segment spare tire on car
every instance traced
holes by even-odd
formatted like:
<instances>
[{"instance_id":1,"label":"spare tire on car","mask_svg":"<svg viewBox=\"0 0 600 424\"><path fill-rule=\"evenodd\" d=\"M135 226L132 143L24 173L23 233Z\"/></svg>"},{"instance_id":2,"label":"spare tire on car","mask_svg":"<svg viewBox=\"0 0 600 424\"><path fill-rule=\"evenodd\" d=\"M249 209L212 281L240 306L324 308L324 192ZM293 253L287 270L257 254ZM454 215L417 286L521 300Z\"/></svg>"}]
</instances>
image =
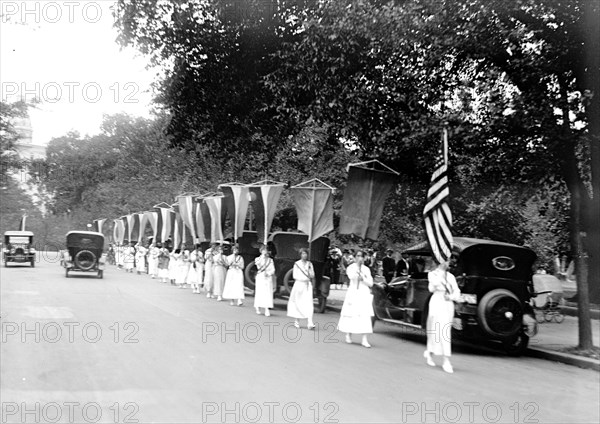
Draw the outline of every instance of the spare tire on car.
<instances>
[{"instance_id":1,"label":"spare tire on car","mask_svg":"<svg viewBox=\"0 0 600 424\"><path fill-rule=\"evenodd\" d=\"M74 261L77 267L85 271L92 269L96 263L97 259L95 254L89 250L80 250L75 256Z\"/></svg>"},{"instance_id":2,"label":"spare tire on car","mask_svg":"<svg viewBox=\"0 0 600 424\"><path fill-rule=\"evenodd\" d=\"M508 290L504 289L494 289L485 294L479 302L477 315L481 326L487 333L494 337L501 339L510 338L518 333L522 328L523 312L524 314L522 303L515 294Z\"/></svg>"}]
</instances>

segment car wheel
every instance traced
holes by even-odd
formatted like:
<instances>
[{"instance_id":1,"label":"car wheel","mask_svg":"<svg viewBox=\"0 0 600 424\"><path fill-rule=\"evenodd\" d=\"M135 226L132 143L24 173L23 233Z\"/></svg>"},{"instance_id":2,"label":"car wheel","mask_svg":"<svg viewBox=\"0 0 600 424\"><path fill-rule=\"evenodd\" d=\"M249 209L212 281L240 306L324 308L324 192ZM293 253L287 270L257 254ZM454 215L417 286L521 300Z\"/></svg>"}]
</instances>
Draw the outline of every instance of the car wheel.
<instances>
[{"instance_id":1,"label":"car wheel","mask_svg":"<svg viewBox=\"0 0 600 424\"><path fill-rule=\"evenodd\" d=\"M80 250L75 256L74 261L77 267L82 270L87 271L93 268L96 263L97 259L96 255L92 252L88 250Z\"/></svg>"},{"instance_id":2,"label":"car wheel","mask_svg":"<svg viewBox=\"0 0 600 424\"><path fill-rule=\"evenodd\" d=\"M31 267L34 268L35 266L35 261L33 260L31 260Z\"/></svg>"},{"instance_id":3,"label":"car wheel","mask_svg":"<svg viewBox=\"0 0 600 424\"><path fill-rule=\"evenodd\" d=\"M288 294L288 295L291 294L291 291L294 284L293 273L293 269L289 269L284 276L283 281L284 287Z\"/></svg>"},{"instance_id":4,"label":"car wheel","mask_svg":"<svg viewBox=\"0 0 600 424\"><path fill-rule=\"evenodd\" d=\"M480 324L485 332L494 337L502 339L509 338L516 335L522 329L523 312L524 314L522 303L515 294L505 289L495 289L485 294L482 298L478 306L478 317Z\"/></svg>"},{"instance_id":5,"label":"car wheel","mask_svg":"<svg viewBox=\"0 0 600 424\"><path fill-rule=\"evenodd\" d=\"M519 356L523 354L527 348L529 340L528 336L522 333L520 333L508 339L503 342L504 349L507 354L511 356Z\"/></svg>"},{"instance_id":6,"label":"car wheel","mask_svg":"<svg viewBox=\"0 0 600 424\"><path fill-rule=\"evenodd\" d=\"M255 279L257 271L256 265L253 261L246 266L244 273L244 276L245 286L251 289L251 290L255 290Z\"/></svg>"},{"instance_id":7,"label":"car wheel","mask_svg":"<svg viewBox=\"0 0 600 424\"><path fill-rule=\"evenodd\" d=\"M102 279L103 277L103 272L104 271L100 270L98 272L98 278Z\"/></svg>"}]
</instances>

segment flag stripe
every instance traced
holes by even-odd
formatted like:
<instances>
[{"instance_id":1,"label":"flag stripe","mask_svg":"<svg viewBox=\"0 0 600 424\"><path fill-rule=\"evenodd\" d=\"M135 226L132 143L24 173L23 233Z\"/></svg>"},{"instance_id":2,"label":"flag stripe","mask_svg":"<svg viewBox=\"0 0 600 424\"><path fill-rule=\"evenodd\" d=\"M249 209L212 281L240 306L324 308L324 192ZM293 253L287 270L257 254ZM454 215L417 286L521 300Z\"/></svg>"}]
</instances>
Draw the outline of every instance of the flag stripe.
<instances>
[{"instance_id":1,"label":"flag stripe","mask_svg":"<svg viewBox=\"0 0 600 424\"><path fill-rule=\"evenodd\" d=\"M430 187L427 194L427 198L423 213L427 238L435 259L439 263L444 262L450 259L453 241L452 232L452 217L450 209L447 203L447 199L449 196L449 191L447 173L447 132L444 130L442 141L442 147L439 152L436 162L436 168L433 173L431 178Z\"/></svg>"}]
</instances>

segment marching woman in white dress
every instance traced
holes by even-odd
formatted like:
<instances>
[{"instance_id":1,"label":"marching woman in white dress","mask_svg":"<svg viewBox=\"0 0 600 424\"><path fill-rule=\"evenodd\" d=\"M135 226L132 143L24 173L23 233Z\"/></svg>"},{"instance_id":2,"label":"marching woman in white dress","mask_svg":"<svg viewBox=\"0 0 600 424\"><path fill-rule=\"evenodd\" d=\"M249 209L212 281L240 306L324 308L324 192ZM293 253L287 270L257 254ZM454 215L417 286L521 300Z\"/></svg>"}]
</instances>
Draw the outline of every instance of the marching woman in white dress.
<instances>
[{"instance_id":1,"label":"marching woman in white dress","mask_svg":"<svg viewBox=\"0 0 600 424\"><path fill-rule=\"evenodd\" d=\"M430 297L429 306L429 310L427 318L427 347L424 353L424 356L428 365L435 366L431 354L440 355L444 356L442 369L446 372L453 373L453 368L450 362L451 352L451 332L455 309L454 305L454 301L458 299L461 293L456 282L454 275L448 272L449 262L442 262L435 270L428 272L428 290L434 294Z\"/></svg>"},{"instance_id":2,"label":"marching woman in white dress","mask_svg":"<svg viewBox=\"0 0 600 424\"><path fill-rule=\"evenodd\" d=\"M307 319L307 328L312 330L315 326L313 320L314 309L313 296L313 288L312 281L315 277L313 264L308 259L308 250L304 248L300 250L301 255L301 259L295 262L293 268L293 274L294 284L291 291L287 307L287 315L295 319L294 326L300 328L299 319Z\"/></svg>"},{"instance_id":3,"label":"marching woman in white dress","mask_svg":"<svg viewBox=\"0 0 600 424\"><path fill-rule=\"evenodd\" d=\"M189 257L189 252L186 248L181 250L181 255L179 259L178 264L177 280L176 282L180 289L185 288L187 281L187 277L189 270L190 266Z\"/></svg>"},{"instance_id":4,"label":"marching woman in white dress","mask_svg":"<svg viewBox=\"0 0 600 424\"><path fill-rule=\"evenodd\" d=\"M175 285L179 271L179 262L181 255L180 249L175 249L170 252L169 271L169 278L171 285Z\"/></svg>"},{"instance_id":5,"label":"marching woman in white dress","mask_svg":"<svg viewBox=\"0 0 600 424\"><path fill-rule=\"evenodd\" d=\"M158 276L162 283L167 283L169 278L169 268L170 256L168 250L160 244L158 244L159 251L157 261L158 259L157 269L158 267Z\"/></svg>"},{"instance_id":6,"label":"marching woman in white dress","mask_svg":"<svg viewBox=\"0 0 600 424\"><path fill-rule=\"evenodd\" d=\"M222 296L224 287L227 269L227 262L226 257L222 254L223 250L222 246L217 246L214 251L213 260L213 296L217 296L217 301L221 301L223 300Z\"/></svg>"},{"instance_id":7,"label":"marching woman in white dress","mask_svg":"<svg viewBox=\"0 0 600 424\"><path fill-rule=\"evenodd\" d=\"M227 257L227 264L228 266L223 293L223 299L230 299L230 305L233 306L236 299L237 299L237 305L241 306L245 297L244 288L244 261L243 257L239 255L239 248L235 245L232 249L233 253Z\"/></svg>"},{"instance_id":8,"label":"marching woman in white dress","mask_svg":"<svg viewBox=\"0 0 600 424\"><path fill-rule=\"evenodd\" d=\"M132 242L130 245L125 248L124 253L124 259L123 257L125 271L133 273L133 271L135 267L135 258L136 252L135 248Z\"/></svg>"},{"instance_id":9,"label":"marching woman in white dress","mask_svg":"<svg viewBox=\"0 0 600 424\"><path fill-rule=\"evenodd\" d=\"M160 250L155 244L151 244L149 248L148 255L148 272L153 279L158 276L158 257Z\"/></svg>"},{"instance_id":10,"label":"marching woman in white dress","mask_svg":"<svg viewBox=\"0 0 600 424\"><path fill-rule=\"evenodd\" d=\"M136 270L138 275L139 275L146 272L146 262L145 264L147 250L142 244L138 243L136 246L136 252L135 256L136 262Z\"/></svg>"},{"instance_id":11,"label":"marching woman in white dress","mask_svg":"<svg viewBox=\"0 0 600 424\"><path fill-rule=\"evenodd\" d=\"M371 348L366 335L373 332L371 317L374 315L372 304L372 295L369 288L373 285L373 279L369 268L364 263L365 252L359 250L355 256L355 262L349 265L346 270L349 281L349 285L342 308L338 325L338 330L342 332L346 333L346 343L352 343L351 334L362 334L362 346Z\"/></svg>"},{"instance_id":12,"label":"marching woman in white dress","mask_svg":"<svg viewBox=\"0 0 600 424\"><path fill-rule=\"evenodd\" d=\"M205 261L204 268L205 273L204 276L204 280L203 280L207 298L211 298L213 290L213 250L216 245L212 243L211 247L206 250L204 254Z\"/></svg>"},{"instance_id":13,"label":"marching woman in white dress","mask_svg":"<svg viewBox=\"0 0 600 424\"><path fill-rule=\"evenodd\" d=\"M255 294L254 305L257 314L261 315L260 308L265 308L265 316L270 316L269 308L273 308L273 277L275 274L275 268L273 259L269 257L267 247L264 245L260 248L261 256L255 259L255 263L257 268L257 273L255 279Z\"/></svg>"},{"instance_id":14,"label":"marching woman in white dress","mask_svg":"<svg viewBox=\"0 0 600 424\"><path fill-rule=\"evenodd\" d=\"M204 261L204 256L201 250L200 245L196 245L196 249L191 252L190 257L190 262L191 264L188 275L188 281L192 285L193 293L200 293L200 288L203 283Z\"/></svg>"}]
</instances>

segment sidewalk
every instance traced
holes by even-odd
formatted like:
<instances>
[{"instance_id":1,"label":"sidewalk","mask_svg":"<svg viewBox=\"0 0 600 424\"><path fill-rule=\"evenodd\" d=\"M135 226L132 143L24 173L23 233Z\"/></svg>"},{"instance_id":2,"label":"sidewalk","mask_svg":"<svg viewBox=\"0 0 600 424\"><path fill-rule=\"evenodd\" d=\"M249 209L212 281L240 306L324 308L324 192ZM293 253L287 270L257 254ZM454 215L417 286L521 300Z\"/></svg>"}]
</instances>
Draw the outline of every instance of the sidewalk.
<instances>
[{"instance_id":1,"label":"sidewalk","mask_svg":"<svg viewBox=\"0 0 600 424\"><path fill-rule=\"evenodd\" d=\"M566 315L564 321L559 324L555 322L546 322L538 324L538 334L530 339L528 349L526 355L574 365L584 368L594 369L600 372L600 360L585 357L563 352L565 349L576 346L578 342L578 321L576 317ZM329 296L327 303L328 309L339 313L341 309L344 299L346 293L346 289L339 290L332 287ZM592 319L592 334L594 346L599 346L600 322L596 319Z\"/></svg>"}]
</instances>

